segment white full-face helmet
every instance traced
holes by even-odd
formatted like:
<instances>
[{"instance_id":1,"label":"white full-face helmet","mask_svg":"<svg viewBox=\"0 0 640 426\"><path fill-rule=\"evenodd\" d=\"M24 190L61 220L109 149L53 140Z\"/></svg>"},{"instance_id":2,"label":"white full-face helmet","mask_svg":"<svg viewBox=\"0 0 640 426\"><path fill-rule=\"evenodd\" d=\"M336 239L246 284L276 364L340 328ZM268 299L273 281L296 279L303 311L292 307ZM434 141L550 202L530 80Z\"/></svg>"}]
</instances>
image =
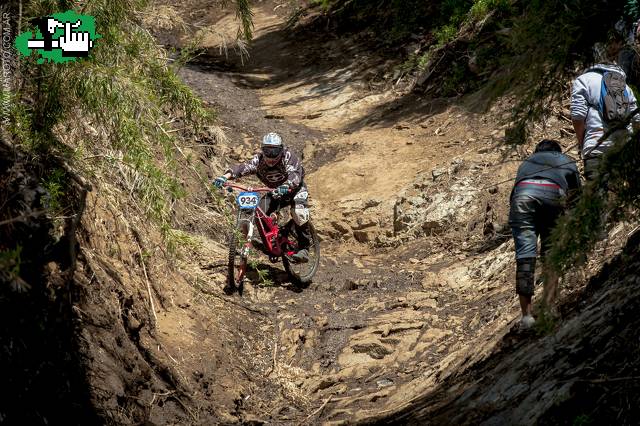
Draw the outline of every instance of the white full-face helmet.
<instances>
[{"instance_id":1,"label":"white full-face helmet","mask_svg":"<svg viewBox=\"0 0 640 426\"><path fill-rule=\"evenodd\" d=\"M284 148L283 144L282 139L277 133L272 132L264 136L262 142L261 147L263 155L265 161L269 166L273 166L278 163L281 159L283 155Z\"/></svg>"}]
</instances>

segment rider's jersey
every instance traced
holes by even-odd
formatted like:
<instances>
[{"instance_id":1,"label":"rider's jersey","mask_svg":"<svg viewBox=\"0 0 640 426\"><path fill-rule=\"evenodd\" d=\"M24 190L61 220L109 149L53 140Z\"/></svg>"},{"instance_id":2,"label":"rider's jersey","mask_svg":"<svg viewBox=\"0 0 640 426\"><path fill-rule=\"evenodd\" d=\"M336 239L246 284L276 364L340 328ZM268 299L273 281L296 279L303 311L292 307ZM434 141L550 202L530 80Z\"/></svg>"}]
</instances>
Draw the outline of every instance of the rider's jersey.
<instances>
[{"instance_id":1,"label":"rider's jersey","mask_svg":"<svg viewBox=\"0 0 640 426\"><path fill-rule=\"evenodd\" d=\"M286 183L292 188L297 190L304 178L304 169L300 160L288 147L285 147L282 158L278 163L273 166L267 165L263 158L263 153L256 154L250 161L237 165L226 171L232 174L232 178L235 179L251 174L256 174L263 184L271 188L275 188L282 184Z\"/></svg>"}]
</instances>

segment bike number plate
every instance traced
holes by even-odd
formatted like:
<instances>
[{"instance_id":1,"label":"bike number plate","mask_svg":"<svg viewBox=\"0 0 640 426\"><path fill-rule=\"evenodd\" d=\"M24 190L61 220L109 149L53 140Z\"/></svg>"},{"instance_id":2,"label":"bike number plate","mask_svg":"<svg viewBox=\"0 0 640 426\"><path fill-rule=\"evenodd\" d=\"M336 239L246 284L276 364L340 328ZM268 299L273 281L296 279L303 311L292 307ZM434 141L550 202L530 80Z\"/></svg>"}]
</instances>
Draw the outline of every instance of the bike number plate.
<instances>
[{"instance_id":1,"label":"bike number plate","mask_svg":"<svg viewBox=\"0 0 640 426\"><path fill-rule=\"evenodd\" d=\"M255 209L258 205L259 198L259 194L254 192L241 192L237 197L237 203L240 209L244 209L251 210Z\"/></svg>"}]
</instances>

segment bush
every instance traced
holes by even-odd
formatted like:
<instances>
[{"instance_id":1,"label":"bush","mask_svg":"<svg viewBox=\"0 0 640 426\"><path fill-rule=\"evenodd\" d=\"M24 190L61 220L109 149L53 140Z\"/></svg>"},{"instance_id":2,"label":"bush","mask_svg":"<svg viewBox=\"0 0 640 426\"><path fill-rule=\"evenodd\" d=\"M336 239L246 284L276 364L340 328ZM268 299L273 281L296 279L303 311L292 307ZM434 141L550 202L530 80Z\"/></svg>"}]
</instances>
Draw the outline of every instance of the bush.
<instances>
[{"instance_id":1,"label":"bush","mask_svg":"<svg viewBox=\"0 0 640 426\"><path fill-rule=\"evenodd\" d=\"M169 131L168 123L178 119L196 129L208 122L213 116L179 79L171 68L165 51L157 46L152 36L139 25L136 16L146 2L134 0L88 2L82 13L94 16L100 36L88 59L62 64L39 63L32 56L20 62L18 72L23 80L19 90L12 94L10 112L10 129L16 143L36 157L60 156L72 165L82 161L78 153L89 152L105 158L93 164L108 174L119 168L132 178L120 177L120 185L135 197L144 211L165 230L172 218L172 202L184 195L180 182L176 178L176 163L173 157L178 141ZM41 0L26 3L23 21L63 10L67 3ZM50 193L49 208L59 211L58 194L63 185L52 170L51 179L44 184ZM88 137L77 130L88 124L103 136ZM73 134L78 137L74 140L62 140L59 135Z\"/></svg>"},{"instance_id":2,"label":"bush","mask_svg":"<svg viewBox=\"0 0 640 426\"><path fill-rule=\"evenodd\" d=\"M560 273L585 262L587 255L594 247L607 223L623 220L637 220L640 207L640 183L637 178L637 172L640 168L640 134L634 134L631 139L610 149L602 162L598 178L586 186L576 206L561 218L552 233L553 244L548 255L552 266Z\"/></svg>"}]
</instances>

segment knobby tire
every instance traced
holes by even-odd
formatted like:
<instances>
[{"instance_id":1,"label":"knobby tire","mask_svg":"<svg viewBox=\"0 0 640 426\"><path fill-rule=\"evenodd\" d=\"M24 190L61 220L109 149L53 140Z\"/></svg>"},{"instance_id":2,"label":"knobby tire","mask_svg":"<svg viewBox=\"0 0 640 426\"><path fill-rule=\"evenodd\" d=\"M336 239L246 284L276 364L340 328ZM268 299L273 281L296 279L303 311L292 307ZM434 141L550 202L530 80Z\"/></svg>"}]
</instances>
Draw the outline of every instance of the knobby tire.
<instances>
[{"instance_id":1,"label":"knobby tire","mask_svg":"<svg viewBox=\"0 0 640 426\"><path fill-rule=\"evenodd\" d=\"M310 270L304 275L300 275L293 270L291 263L287 257L288 256L282 256L282 260L285 270L295 285L302 287L308 286L311 282L318 269L320 260L320 246L317 234L313 225L309 221L309 228L311 236L311 246L309 250L310 258L313 250L313 263ZM287 225L287 235L295 234L295 223L291 220ZM297 241L297 234L296 236L296 243Z\"/></svg>"}]
</instances>

